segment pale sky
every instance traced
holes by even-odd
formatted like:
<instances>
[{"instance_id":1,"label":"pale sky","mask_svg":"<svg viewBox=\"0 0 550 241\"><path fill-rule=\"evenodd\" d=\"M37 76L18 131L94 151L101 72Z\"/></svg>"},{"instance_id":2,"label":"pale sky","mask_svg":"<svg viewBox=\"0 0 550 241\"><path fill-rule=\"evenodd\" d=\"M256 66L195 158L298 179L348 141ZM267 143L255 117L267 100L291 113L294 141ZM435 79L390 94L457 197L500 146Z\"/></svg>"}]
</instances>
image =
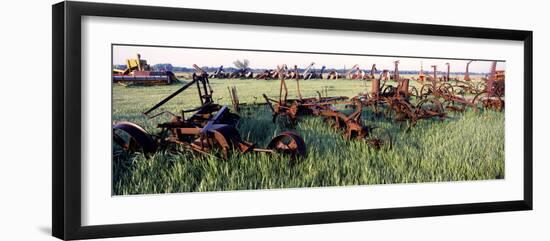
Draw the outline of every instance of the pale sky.
<instances>
[{"instance_id":1,"label":"pale sky","mask_svg":"<svg viewBox=\"0 0 550 241\"><path fill-rule=\"evenodd\" d=\"M162 63L169 63L174 66L191 68L194 63L200 66L218 67L222 65L225 67L232 67L235 60L249 59L251 68L256 68L275 69L277 65L286 64L290 67L296 65L300 68L305 68L313 61L315 64L314 68L319 69L324 65L329 69L334 68L338 69L346 67L347 70L357 63L362 70L370 70L372 64L376 64L378 70L386 69L390 70L394 69L393 61L400 60L399 70L420 70L421 62L424 67L424 71L432 71L431 65L437 65L437 71L446 71L446 67L445 63L450 63L451 67L451 72L464 72L467 60L393 57L363 56L323 54L289 53L254 51L198 49L166 47L132 46L121 46L115 45L113 48L113 64L120 65L124 65L126 60L136 58L137 53L151 65ZM470 72L479 72L486 73L490 72L491 61L475 61L470 64ZM497 69L505 70L505 62L497 62Z\"/></svg>"}]
</instances>

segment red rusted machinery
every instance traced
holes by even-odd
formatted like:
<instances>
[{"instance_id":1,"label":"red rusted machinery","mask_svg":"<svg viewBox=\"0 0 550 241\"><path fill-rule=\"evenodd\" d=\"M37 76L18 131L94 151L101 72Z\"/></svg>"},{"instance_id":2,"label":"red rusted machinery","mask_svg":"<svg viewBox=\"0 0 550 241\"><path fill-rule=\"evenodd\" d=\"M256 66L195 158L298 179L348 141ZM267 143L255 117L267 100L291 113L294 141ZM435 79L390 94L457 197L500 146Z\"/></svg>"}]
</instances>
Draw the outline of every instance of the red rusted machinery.
<instances>
[{"instance_id":1,"label":"red rusted machinery","mask_svg":"<svg viewBox=\"0 0 550 241\"><path fill-rule=\"evenodd\" d=\"M273 79L277 78L277 77L274 70L264 70L266 71L257 74L255 78L258 79L263 79L267 80L269 79Z\"/></svg>"},{"instance_id":2,"label":"red rusted machinery","mask_svg":"<svg viewBox=\"0 0 550 241\"><path fill-rule=\"evenodd\" d=\"M398 81L398 85L395 87L391 85L387 85L385 80L381 85L381 82L385 76L387 76L388 71L384 70L378 79L373 80L370 94L354 97L354 99L358 99L366 106L372 106L375 113L378 113L378 107L383 106L387 106L385 115L393 118L397 121L409 120L409 127L414 126L419 119L425 119L435 117L444 118L445 116L444 110L437 99L431 98L425 98L414 104L410 102L410 97L413 96L418 99L418 91L414 87L409 85L410 79L402 78Z\"/></svg>"},{"instance_id":3,"label":"red rusted machinery","mask_svg":"<svg viewBox=\"0 0 550 241\"><path fill-rule=\"evenodd\" d=\"M437 98L442 100L442 103L445 109L455 111L464 111L467 107L471 107L477 110L476 102L476 98L470 99L465 98L463 94L459 95L456 89L457 86L446 82L442 83L437 81L432 81L432 83L423 85L420 91L420 98L426 98L429 96Z\"/></svg>"},{"instance_id":4,"label":"red rusted machinery","mask_svg":"<svg viewBox=\"0 0 550 241\"><path fill-rule=\"evenodd\" d=\"M343 100L347 99L347 97L323 97L319 96L319 99L313 98L302 98L299 82L299 78L295 78L296 82L297 89L298 99L288 99L288 88L286 82L286 75L281 74L280 84L279 99L277 100L271 98L264 94L263 96L266 102L272 111L273 115L273 122L275 123L278 117L288 117L290 123L295 124L297 120L298 115L312 114L313 109L310 107L315 104L323 105L333 103L336 101ZM279 73L283 73L286 65L282 65L277 67Z\"/></svg>"},{"instance_id":5,"label":"red rusted machinery","mask_svg":"<svg viewBox=\"0 0 550 241\"><path fill-rule=\"evenodd\" d=\"M254 143L243 140L235 126L240 116L230 112L228 108L214 103L212 97L213 90L210 86L206 72L202 71L198 66L194 65L196 70L191 81L180 88L143 113L150 119L166 114L172 116L171 121L158 124L159 133L151 135L143 128L134 123L123 121L113 125L113 140L125 150L130 151L141 151L147 155L151 155L159 149L167 149L171 151L177 151L181 148L204 154L220 151L226 158L231 150L237 150L242 153L257 152L280 153L287 154L294 158L306 155L306 145L302 138L296 132L283 132L272 139L266 148L257 148ZM152 116L151 113L188 88L196 84L201 105L195 108L181 111L181 115L177 115L168 111L163 111ZM186 118L185 113L195 112L190 116Z\"/></svg>"},{"instance_id":6,"label":"red rusted machinery","mask_svg":"<svg viewBox=\"0 0 550 241\"><path fill-rule=\"evenodd\" d=\"M486 82L486 86L485 90L481 93L479 99L482 103L485 108L490 108L498 110L504 109L505 79L505 74L504 70L496 71L497 61L492 61L490 72L490 74Z\"/></svg>"},{"instance_id":7,"label":"red rusted machinery","mask_svg":"<svg viewBox=\"0 0 550 241\"><path fill-rule=\"evenodd\" d=\"M352 104L351 106L355 109L351 114L347 115L340 111L330 104L314 104L309 107L313 109L312 113L322 117L329 122L332 128L342 131L345 139L350 140L366 140L368 144L376 148L380 148L383 144L382 140L375 138L368 138L372 131L373 127L364 125L361 119L361 117L363 110L363 105L361 101L357 100L353 100Z\"/></svg>"},{"instance_id":8,"label":"red rusted machinery","mask_svg":"<svg viewBox=\"0 0 550 241\"><path fill-rule=\"evenodd\" d=\"M292 125L296 124L299 116L310 115L323 117L334 129L341 131L345 139L352 140L356 140L363 139L370 145L376 148L380 148L383 144L382 140L375 138L369 138L372 128L364 125L361 119L361 115L363 110L363 103L356 99L347 102L348 98L344 96L330 97L323 97L320 92L318 98L303 98L301 95L298 82L300 80L296 78L297 84L298 99L287 99L288 91L284 77L281 80L279 100L271 99L267 95L263 95L268 105L271 109L273 114L273 121L275 124L278 117L287 117ZM354 108L354 112L348 115L336 109L333 104L347 104Z\"/></svg>"},{"instance_id":9,"label":"red rusted machinery","mask_svg":"<svg viewBox=\"0 0 550 241\"><path fill-rule=\"evenodd\" d=\"M435 98L427 98L421 100L415 104L411 103L405 96L401 95L395 95L397 96L383 98L385 102L389 107L390 112L385 115L392 116L397 121L402 121L409 120L409 128L415 125L419 119L426 119L436 117L443 119L445 116L445 112L441 103Z\"/></svg>"},{"instance_id":10,"label":"red rusted machinery","mask_svg":"<svg viewBox=\"0 0 550 241\"><path fill-rule=\"evenodd\" d=\"M158 85L171 84L179 81L173 73L169 71L152 71L146 60L140 58L142 57L138 53L136 59L126 59L126 66L127 66L124 70L118 69L113 69L113 83L129 84L134 85Z\"/></svg>"},{"instance_id":11,"label":"red rusted machinery","mask_svg":"<svg viewBox=\"0 0 550 241\"><path fill-rule=\"evenodd\" d=\"M441 98L446 109L457 111L464 111L466 107L472 107L475 111L479 108L502 110L504 107L504 70L496 71L496 61L493 61L491 66L490 73L487 78L482 78L483 82L473 83L469 81L459 81L455 79L455 84L448 83L440 84L436 83L428 84L422 87L421 92L421 96L432 95ZM473 98L466 98L467 93L471 96L473 95ZM469 78L469 73L465 77ZM471 63L472 61L467 62Z\"/></svg>"},{"instance_id":12,"label":"red rusted machinery","mask_svg":"<svg viewBox=\"0 0 550 241\"><path fill-rule=\"evenodd\" d=\"M480 107L500 110L504 108L504 72L496 71L496 61L493 61L491 67L491 71L485 85L486 86L476 86L468 82L464 82L456 81L454 85L448 82L442 83L438 82L435 74L436 68L434 65L434 77L431 84L426 84L422 86L419 97L424 98L432 96L440 99L445 109L455 111L464 111L466 107L470 107L477 111ZM466 94L473 94L473 98L466 97ZM447 77L449 74L449 68L447 71ZM480 102L483 106L477 106ZM502 76L498 74L502 72ZM448 79L449 77L444 78Z\"/></svg>"},{"instance_id":13,"label":"red rusted machinery","mask_svg":"<svg viewBox=\"0 0 550 241\"><path fill-rule=\"evenodd\" d=\"M496 61L494 61L491 68L491 72L485 83L482 82L475 84L465 81L459 81L455 79L455 83L434 81L436 78L436 74L432 79L432 83L426 84L423 85L420 91L419 98L435 97L435 98L439 99L446 110L457 111L464 111L468 107L469 107L476 111L480 108L489 108L498 110L502 110L504 107L504 71L496 71ZM434 72L436 70L434 66Z\"/></svg>"}]
</instances>

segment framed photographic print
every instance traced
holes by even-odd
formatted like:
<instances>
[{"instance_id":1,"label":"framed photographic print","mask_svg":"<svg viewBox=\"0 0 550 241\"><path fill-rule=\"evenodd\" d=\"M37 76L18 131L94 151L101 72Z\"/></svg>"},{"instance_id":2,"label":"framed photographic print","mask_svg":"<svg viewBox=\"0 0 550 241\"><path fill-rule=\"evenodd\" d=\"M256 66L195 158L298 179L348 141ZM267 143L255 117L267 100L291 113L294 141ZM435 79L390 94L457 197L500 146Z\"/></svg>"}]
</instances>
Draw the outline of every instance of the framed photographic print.
<instances>
[{"instance_id":1,"label":"framed photographic print","mask_svg":"<svg viewBox=\"0 0 550 241\"><path fill-rule=\"evenodd\" d=\"M532 31L526 31L299 16L79 2L61 2L53 6L53 236L63 239L78 239L343 222L524 210L532 210Z\"/></svg>"}]
</instances>

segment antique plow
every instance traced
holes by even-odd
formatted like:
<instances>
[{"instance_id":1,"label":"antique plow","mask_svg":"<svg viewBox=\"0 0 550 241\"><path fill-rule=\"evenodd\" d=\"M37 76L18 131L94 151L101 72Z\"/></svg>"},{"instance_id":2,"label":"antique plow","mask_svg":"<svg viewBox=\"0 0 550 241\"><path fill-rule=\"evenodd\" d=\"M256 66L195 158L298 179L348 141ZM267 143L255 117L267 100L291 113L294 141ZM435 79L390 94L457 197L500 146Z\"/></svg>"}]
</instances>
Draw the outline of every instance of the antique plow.
<instances>
[{"instance_id":1,"label":"antique plow","mask_svg":"<svg viewBox=\"0 0 550 241\"><path fill-rule=\"evenodd\" d=\"M324 117L326 121L330 122L331 127L337 130L342 130L345 140L358 140L365 139L368 144L376 148L380 148L383 144L382 140L375 138L368 138L374 128L374 127L364 125L361 119L361 117L363 110L363 104L359 101L353 101L353 105L354 111L348 115L338 110L331 105L319 105L315 106L315 111L314 109L313 114Z\"/></svg>"},{"instance_id":2,"label":"antique plow","mask_svg":"<svg viewBox=\"0 0 550 241\"><path fill-rule=\"evenodd\" d=\"M445 114L441 104L437 99L431 98L422 99L416 104L410 102L410 98L415 96L418 101L419 97L417 89L409 85L409 79L401 78L399 76L397 66L398 62L395 62L396 69L392 77L398 82L398 86L386 85L388 71L384 70L380 75L378 79L373 79L370 94L366 93L355 97L352 99L360 101L363 105L373 107L374 113L379 113L379 106L387 106L385 115L393 117L397 121L409 120L409 127L414 126L419 119L424 119L436 117L443 118Z\"/></svg>"},{"instance_id":3,"label":"antique plow","mask_svg":"<svg viewBox=\"0 0 550 241\"><path fill-rule=\"evenodd\" d=\"M281 78L279 101L273 99L264 94L264 97L273 114L273 122L276 123L277 118L283 116L287 116L292 125L296 124L299 116L310 115L323 117L335 129L343 131L344 139L351 140L365 139L372 146L379 148L382 144L381 140L373 138L367 138L371 132L372 128L364 125L361 120L361 116L363 109L363 104L359 101L350 102L347 97L343 96L331 97L323 97L319 91L319 98L303 98L300 92L298 78L296 78L297 84L298 99L288 99L288 89L286 84L285 77ZM333 104L347 104L353 104L354 112L348 115L336 109ZM283 68L279 68L281 71Z\"/></svg>"},{"instance_id":4,"label":"antique plow","mask_svg":"<svg viewBox=\"0 0 550 241\"><path fill-rule=\"evenodd\" d=\"M470 107L477 111L476 98L470 99L465 98L462 91L460 92L456 92L456 87L446 82L440 84L436 81L432 81L432 83L423 85L420 92L420 98L427 98L430 96L432 96L443 100L443 105L446 110L457 111L465 111L466 107Z\"/></svg>"},{"instance_id":5,"label":"antique plow","mask_svg":"<svg viewBox=\"0 0 550 241\"><path fill-rule=\"evenodd\" d=\"M299 82L299 75L294 75L296 83L298 98L296 99L288 99L288 88L286 82L286 75L282 74L278 74L281 76L280 83L279 99L278 100L270 98L265 93L263 96L273 115L273 122L275 123L278 117L287 117L291 124L295 124L299 115L308 115L313 114L314 109L318 106L329 105L343 100L347 100L349 98L344 96L334 97L322 97L319 93L319 98L302 98ZM280 73L284 73L285 65L277 66L277 71Z\"/></svg>"},{"instance_id":6,"label":"antique plow","mask_svg":"<svg viewBox=\"0 0 550 241\"><path fill-rule=\"evenodd\" d=\"M503 71L496 71L496 61L493 61L491 68L491 72L485 82L481 82L474 85L470 82L461 82L457 81L454 85L448 82L438 84L435 77L432 79L432 83L423 85L420 92L420 98L424 98L431 96L441 99L445 109L455 111L464 111L466 107L470 107L477 111L480 102L483 108L501 110L504 108L504 75ZM468 94L473 95L473 98L468 99L464 96ZM466 78L471 80L467 72ZM449 69L447 73L448 76Z\"/></svg>"}]
</instances>

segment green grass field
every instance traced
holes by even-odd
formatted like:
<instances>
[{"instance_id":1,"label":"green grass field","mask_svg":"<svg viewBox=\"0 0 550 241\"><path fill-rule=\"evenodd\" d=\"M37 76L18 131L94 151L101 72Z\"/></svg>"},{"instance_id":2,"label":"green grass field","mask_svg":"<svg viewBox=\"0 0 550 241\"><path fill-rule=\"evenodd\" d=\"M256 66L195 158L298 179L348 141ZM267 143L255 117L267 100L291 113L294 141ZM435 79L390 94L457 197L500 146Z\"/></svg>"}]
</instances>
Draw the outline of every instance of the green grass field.
<instances>
[{"instance_id":1,"label":"green grass field","mask_svg":"<svg viewBox=\"0 0 550 241\"><path fill-rule=\"evenodd\" d=\"M405 183L499 179L504 178L504 113L493 111L454 113L450 112L445 120L434 119L420 120L414 128L407 132L405 123L399 123L381 116L375 116L370 109L363 111L362 118L366 125L376 126L371 136L385 138L391 135L392 147L386 146L379 150L369 147L365 141L347 141L319 117L302 117L295 129L304 139L308 148L308 156L292 167L283 156L264 153L231 154L227 160L216 157L190 153L178 155L160 152L148 159L139 153L128 155L116 153L112 166L114 195L259 189ZM168 120L168 116L150 120L146 119L141 113L180 87L180 85L142 87L128 87L113 85L113 122L125 120L134 122L144 127L151 133L157 133L156 124ZM262 92L272 97L279 97L279 80L230 80L210 80L217 103L230 105L228 86L237 86L240 103L263 103ZM242 112L238 128L242 138L263 147L278 133L289 128L271 123L271 113L268 107L259 106ZM315 97L317 90L327 89L329 96L356 96L359 92L371 90L368 82L353 80L308 80L300 82L303 97ZM180 110L197 106L199 102L195 88L190 88L161 108L178 114ZM290 79L287 83L289 90L289 98L296 97L296 82Z\"/></svg>"}]
</instances>

